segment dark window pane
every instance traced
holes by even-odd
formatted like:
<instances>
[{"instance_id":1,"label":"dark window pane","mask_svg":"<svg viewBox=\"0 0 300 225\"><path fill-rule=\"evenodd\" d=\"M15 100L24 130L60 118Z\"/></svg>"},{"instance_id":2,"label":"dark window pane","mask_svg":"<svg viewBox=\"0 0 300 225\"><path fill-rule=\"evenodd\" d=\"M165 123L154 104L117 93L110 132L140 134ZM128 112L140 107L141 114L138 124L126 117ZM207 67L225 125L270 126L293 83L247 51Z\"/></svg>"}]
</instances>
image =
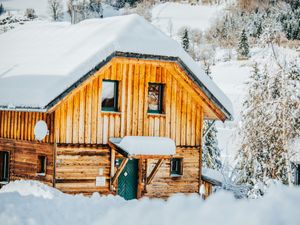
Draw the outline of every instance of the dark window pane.
<instances>
[{"instance_id":1,"label":"dark window pane","mask_svg":"<svg viewBox=\"0 0 300 225\"><path fill-rule=\"evenodd\" d=\"M117 109L117 81L105 81L104 79L102 86L102 108L103 110L107 110L116 111Z\"/></svg>"},{"instance_id":2,"label":"dark window pane","mask_svg":"<svg viewBox=\"0 0 300 225\"><path fill-rule=\"evenodd\" d=\"M163 89L163 85L161 84L149 84L148 95L148 111L151 112L162 113L162 101Z\"/></svg>"},{"instance_id":3,"label":"dark window pane","mask_svg":"<svg viewBox=\"0 0 300 225\"><path fill-rule=\"evenodd\" d=\"M37 173L44 174L46 173L46 156L38 156L38 168Z\"/></svg>"},{"instance_id":4,"label":"dark window pane","mask_svg":"<svg viewBox=\"0 0 300 225\"><path fill-rule=\"evenodd\" d=\"M8 181L9 175L9 153L7 152L0 152L0 181Z\"/></svg>"},{"instance_id":5,"label":"dark window pane","mask_svg":"<svg viewBox=\"0 0 300 225\"><path fill-rule=\"evenodd\" d=\"M182 175L182 159L180 158L175 158L171 159L171 175Z\"/></svg>"}]
</instances>

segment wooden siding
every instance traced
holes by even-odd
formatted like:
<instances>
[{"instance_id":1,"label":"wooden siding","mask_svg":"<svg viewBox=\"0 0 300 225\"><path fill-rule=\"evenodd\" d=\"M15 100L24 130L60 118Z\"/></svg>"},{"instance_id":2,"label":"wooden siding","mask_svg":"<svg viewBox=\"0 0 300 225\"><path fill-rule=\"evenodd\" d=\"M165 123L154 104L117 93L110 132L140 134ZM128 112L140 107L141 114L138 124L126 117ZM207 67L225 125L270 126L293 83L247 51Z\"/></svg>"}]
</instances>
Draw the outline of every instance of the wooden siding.
<instances>
[{"instance_id":1,"label":"wooden siding","mask_svg":"<svg viewBox=\"0 0 300 225\"><path fill-rule=\"evenodd\" d=\"M99 192L102 194L116 193L117 189L110 191L111 163L114 164L111 160L110 148L107 146L57 146L56 165L56 182L55 187L66 193L74 194L83 193L89 195L95 192ZM141 164L138 178L142 183L138 188L142 196L166 198L175 193L197 193L199 189L200 171L200 147L180 147L175 151L177 152L176 156L183 158L183 175L180 177L170 177L170 159L165 159L162 165L158 170L152 181L149 185L145 185L146 179L150 174L157 161L156 159L139 159ZM96 176L103 176L106 178L105 186L101 187L96 186ZM121 154L116 154L116 158L122 158ZM99 169L103 169L103 174L99 175ZM118 170L115 167L113 171Z\"/></svg>"},{"instance_id":2,"label":"wooden siding","mask_svg":"<svg viewBox=\"0 0 300 225\"><path fill-rule=\"evenodd\" d=\"M102 194L109 194L110 174L110 151L108 146L98 147L81 146L73 147L61 147L56 148L56 176L55 180L56 182L55 187L67 193L75 194L82 193L87 194L91 194L94 192L99 192ZM96 176L106 176L106 185L103 187L96 187ZM103 175L99 175L99 168L103 169Z\"/></svg>"},{"instance_id":3,"label":"wooden siding","mask_svg":"<svg viewBox=\"0 0 300 225\"><path fill-rule=\"evenodd\" d=\"M43 120L48 124L49 133L43 141L45 143L54 143L54 113L46 114L47 113L29 112L3 111L0 111L0 138L31 141L35 140L34 135L34 127L37 121Z\"/></svg>"},{"instance_id":4,"label":"wooden siding","mask_svg":"<svg viewBox=\"0 0 300 225\"><path fill-rule=\"evenodd\" d=\"M111 63L103 68L90 79L78 88L64 100L61 103L55 110L55 122L56 142L70 144L107 144L109 137L138 136L158 136L169 137L176 141L176 146L200 146L203 114L206 106L201 98L197 93L182 77L172 63L165 63L153 61L149 61L113 59ZM119 108L118 112L101 112L102 79L119 80ZM164 93L164 114L151 114L147 113L148 104L147 99L149 82L160 83L165 84Z\"/></svg>"},{"instance_id":5,"label":"wooden siding","mask_svg":"<svg viewBox=\"0 0 300 225\"><path fill-rule=\"evenodd\" d=\"M200 171L199 167L200 165L201 150L198 148L189 147L187 148L177 148L176 155L183 158L183 175L178 177L170 177L170 159L165 159L162 165L150 184L146 186L146 188L143 192L143 196L153 197L166 198L175 193L198 193L199 189ZM155 164L158 160L148 160L147 165L147 174L149 175Z\"/></svg>"},{"instance_id":6,"label":"wooden siding","mask_svg":"<svg viewBox=\"0 0 300 225\"><path fill-rule=\"evenodd\" d=\"M9 174L10 180L27 179L38 180L43 182L51 186L52 186L53 182L54 167L53 160L53 155L54 149L53 145L42 143L30 142L24 141L20 141L4 139L0 138L0 151L8 151L10 159L9 168ZM38 156L40 155L46 156L47 159L46 176L40 176L37 174L38 166Z\"/></svg>"}]
</instances>

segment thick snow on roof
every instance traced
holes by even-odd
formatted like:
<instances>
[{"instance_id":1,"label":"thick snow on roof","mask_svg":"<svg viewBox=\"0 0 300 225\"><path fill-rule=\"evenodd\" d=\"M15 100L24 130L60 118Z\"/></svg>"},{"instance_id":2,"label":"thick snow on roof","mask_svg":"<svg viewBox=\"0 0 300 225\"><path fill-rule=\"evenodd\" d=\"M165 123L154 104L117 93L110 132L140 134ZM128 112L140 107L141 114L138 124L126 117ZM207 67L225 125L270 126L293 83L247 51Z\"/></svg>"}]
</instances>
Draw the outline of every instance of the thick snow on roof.
<instances>
[{"instance_id":1,"label":"thick snow on roof","mask_svg":"<svg viewBox=\"0 0 300 225\"><path fill-rule=\"evenodd\" d=\"M202 176L208 177L206 178L222 183L220 184L224 183L224 175L219 171L213 169L207 168L202 167Z\"/></svg>"},{"instance_id":2,"label":"thick snow on roof","mask_svg":"<svg viewBox=\"0 0 300 225\"><path fill-rule=\"evenodd\" d=\"M200 67L181 47L178 43L157 29L141 17L133 15L101 19L96 19L86 20L74 25L64 22L53 23L47 22L32 22L1 35L0 38L0 56L1 60L0 69L0 106L30 107L43 109L54 99L110 55L115 52L124 52L162 56L179 57L183 62L198 78L225 108L232 116L232 106L230 101L225 95L203 71Z\"/></svg>"},{"instance_id":3,"label":"thick snow on roof","mask_svg":"<svg viewBox=\"0 0 300 225\"><path fill-rule=\"evenodd\" d=\"M172 139L163 137L138 136L126 136L119 141L119 142L115 139L111 139L110 141L123 150L127 152L130 156L137 155L175 155L176 153L176 147L175 143Z\"/></svg>"}]
</instances>

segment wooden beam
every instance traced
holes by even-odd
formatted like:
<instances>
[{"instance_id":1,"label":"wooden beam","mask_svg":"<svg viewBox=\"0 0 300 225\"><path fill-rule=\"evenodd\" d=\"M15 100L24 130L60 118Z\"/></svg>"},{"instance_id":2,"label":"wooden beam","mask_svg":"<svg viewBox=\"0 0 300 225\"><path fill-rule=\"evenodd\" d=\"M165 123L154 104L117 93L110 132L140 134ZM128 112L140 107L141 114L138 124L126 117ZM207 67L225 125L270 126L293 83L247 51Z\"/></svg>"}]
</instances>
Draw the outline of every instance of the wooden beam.
<instances>
[{"instance_id":1,"label":"wooden beam","mask_svg":"<svg viewBox=\"0 0 300 225\"><path fill-rule=\"evenodd\" d=\"M112 177L113 177L115 169L115 151L112 147L111 149L111 160L110 158L111 162L110 175ZM111 179L110 187L110 191L113 191L113 186L112 181Z\"/></svg>"},{"instance_id":2,"label":"wooden beam","mask_svg":"<svg viewBox=\"0 0 300 225\"><path fill-rule=\"evenodd\" d=\"M128 158L124 158L120 166L111 180L111 184L114 186L118 178L122 172L126 165L129 159Z\"/></svg>"},{"instance_id":3,"label":"wooden beam","mask_svg":"<svg viewBox=\"0 0 300 225\"><path fill-rule=\"evenodd\" d=\"M162 164L164 159L159 159L152 171L149 176L148 178L147 176L147 184L150 184L154 177L158 171L159 168Z\"/></svg>"},{"instance_id":4,"label":"wooden beam","mask_svg":"<svg viewBox=\"0 0 300 225\"><path fill-rule=\"evenodd\" d=\"M143 159L139 159L138 162L138 180L137 195L137 199L141 198L142 196L142 190L143 186L142 182L143 170Z\"/></svg>"}]
</instances>

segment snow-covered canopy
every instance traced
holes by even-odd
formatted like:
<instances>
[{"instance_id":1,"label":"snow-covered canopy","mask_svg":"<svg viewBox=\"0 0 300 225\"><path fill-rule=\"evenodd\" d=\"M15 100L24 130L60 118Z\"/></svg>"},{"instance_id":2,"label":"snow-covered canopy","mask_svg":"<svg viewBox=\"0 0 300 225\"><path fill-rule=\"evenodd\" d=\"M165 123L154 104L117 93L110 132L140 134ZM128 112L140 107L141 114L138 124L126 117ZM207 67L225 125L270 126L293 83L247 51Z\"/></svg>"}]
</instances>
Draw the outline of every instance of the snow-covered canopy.
<instances>
[{"instance_id":1,"label":"snow-covered canopy","mask_svg":"<svg viewBox=\"0 0 300 225\"><path fill-rule=\"evenodd\" d=\"M37 21L19 27L0 36L0 56L1 60L0 69L0 108L31 108L37 111L47 111L49 104L86 74L114 53L118 52L179 58L187 69L195 76L195 81L209 97L215 96L213 100L229 118L232 114L232 106L230 101L225 95L203 71L197 63L182 49L180 45L142 18L136 15L130 15L100 19L92 19L83 21L75 25L64 22L58 22L54 23Z\"/></svg>"},{"instance_id":2,"label":"snow-covered canopy","mask_svg":"<svg viewBox=\"0 0 300 225\"><path fill-rule=\"evenodd\" d=\"M110 141L111 142L131 156L140 155L175 155L176 153L176 147L175 143L172 139L163 137L138 136L126 136L123 138L111 138Z\"/></svg>"},{"instance_id":3,"label":"snow-covered canopy","mask_svg":"<svg viewBox=\"0 0 300 225\"><path fill-rule=\"evenodd\" d=\"M206 180L207 181L216 185L221 186L224 181L224 175L219 171L214 169L206 168L202 167L202 179Z\"/></svg>"}]
</instances>

